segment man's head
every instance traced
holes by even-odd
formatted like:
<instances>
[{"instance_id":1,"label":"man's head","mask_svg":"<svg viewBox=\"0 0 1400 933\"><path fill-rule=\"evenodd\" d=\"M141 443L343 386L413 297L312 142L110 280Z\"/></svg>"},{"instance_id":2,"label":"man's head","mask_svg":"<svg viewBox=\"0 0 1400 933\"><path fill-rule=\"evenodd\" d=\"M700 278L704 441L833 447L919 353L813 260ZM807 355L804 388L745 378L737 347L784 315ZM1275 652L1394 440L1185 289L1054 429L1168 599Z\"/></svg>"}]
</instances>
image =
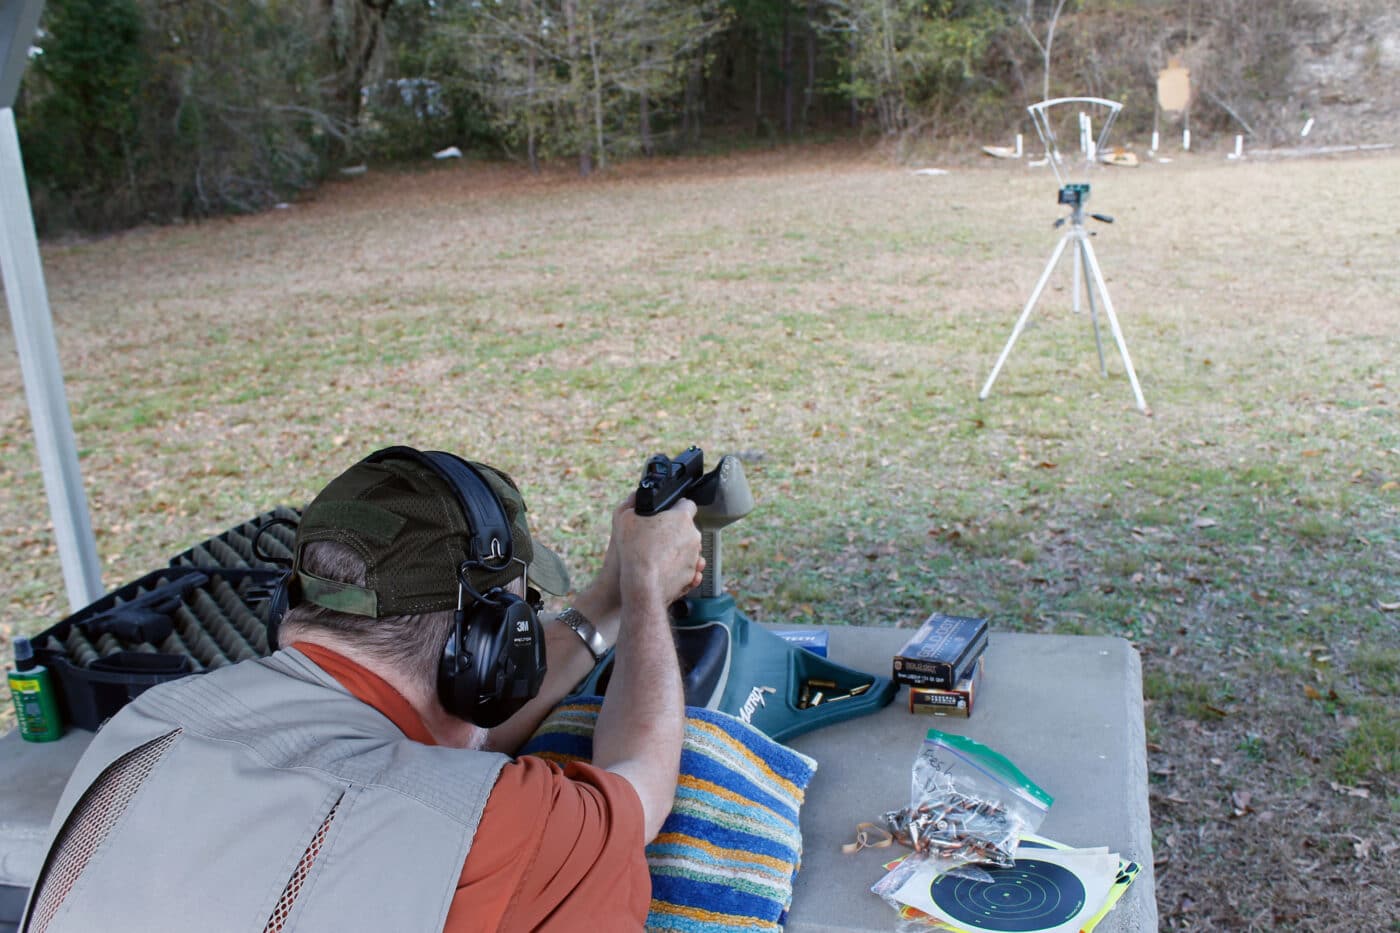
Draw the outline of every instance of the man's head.
<instances>
[{"instance_id":1,"label":"man's head","mask_svg":"<svg viewBox=\"0 0 1400 933\"><path fill-rule=\"evenodd\" d=\"M280 640L288 644L302 626L329 629L368 653L431 683L452 626L454 609L497 586L526 595L525 584L561 596L569 591L568 576L561 559L532 540L524 501L510 476L489 466L438 453L424 453L407 448L388 448L360 461L330 483L305 510L296 537L293 572L288 586L289 606Z\"/></svg>"}]
</instances>

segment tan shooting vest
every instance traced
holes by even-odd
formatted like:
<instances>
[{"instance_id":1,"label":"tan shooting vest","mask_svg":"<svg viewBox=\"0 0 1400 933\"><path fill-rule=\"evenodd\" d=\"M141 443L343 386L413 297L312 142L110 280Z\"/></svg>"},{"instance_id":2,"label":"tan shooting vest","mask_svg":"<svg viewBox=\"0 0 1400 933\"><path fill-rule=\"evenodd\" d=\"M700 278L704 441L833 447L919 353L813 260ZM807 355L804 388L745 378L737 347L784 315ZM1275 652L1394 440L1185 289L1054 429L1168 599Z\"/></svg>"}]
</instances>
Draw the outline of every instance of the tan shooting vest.
<instances>
[{"instance_id":1,"label":"tan shooting vest","mask_svg":"<svg viewBox=\"0 0 1400 933\"><path fill-rule=\"evenodd\" d=\"M421 745L406 738L390 720L356 698L294 648L267 657L147 690L102 728L72 774L53 818L51 848L21 931L175 931L248 933L306 931L441 932L478 823L506 755Z\"/></svg>"}]
</instances>

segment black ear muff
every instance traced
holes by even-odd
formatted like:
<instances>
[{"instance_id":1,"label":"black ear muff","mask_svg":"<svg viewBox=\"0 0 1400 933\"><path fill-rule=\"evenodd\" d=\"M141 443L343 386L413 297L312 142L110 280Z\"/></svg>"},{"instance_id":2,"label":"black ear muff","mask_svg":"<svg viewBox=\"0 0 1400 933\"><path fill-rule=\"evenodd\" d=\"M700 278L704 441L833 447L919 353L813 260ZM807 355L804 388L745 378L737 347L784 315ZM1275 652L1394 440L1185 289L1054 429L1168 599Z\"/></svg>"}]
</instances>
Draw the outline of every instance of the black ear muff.
<instances>
[{"instance_id":1,"label":"black ear muff","mask_svg":"<svg viewBox=\"0 0 1400 933\"><path fill-rule=\"evenodd\" d=\"M267 553L260 548L260 540L267 531L277 525L283 525L296 530L299 523L284 517L275 517L262 524L254 534L251 544L254 556L257 560L279 567L283 570L266 604L266 630L267 648L269 655L278 649L278 630L282 619L289 607L291 582L294 575L294 561Z\"/></svg>"},{"instance_id":2,"label":"black ear muff","mask_svg":"<svg viewBox=\"0 0 1400 933\"><path fill-rule=\"evenodd\" d=\"M471 605L458 611L441 658L437 683L439 700L448 712L484 728L499 726L538 694L547 668L543 632L534 609L525 600L499 589L492 589Z\"/></svg>"},{"instance_id":3,"label":"black ear muff","mask_svg":"<svg viewBox=\"0 0 1400 933\"><path fill-rule=\"evenodd\" d=\"M266 628L267 650L269 654L279 649L278 634L281 621L288 608L289 600L289 584L293 573L289 570L282 573L266 604Z\"/></svg>"}]
</instances>

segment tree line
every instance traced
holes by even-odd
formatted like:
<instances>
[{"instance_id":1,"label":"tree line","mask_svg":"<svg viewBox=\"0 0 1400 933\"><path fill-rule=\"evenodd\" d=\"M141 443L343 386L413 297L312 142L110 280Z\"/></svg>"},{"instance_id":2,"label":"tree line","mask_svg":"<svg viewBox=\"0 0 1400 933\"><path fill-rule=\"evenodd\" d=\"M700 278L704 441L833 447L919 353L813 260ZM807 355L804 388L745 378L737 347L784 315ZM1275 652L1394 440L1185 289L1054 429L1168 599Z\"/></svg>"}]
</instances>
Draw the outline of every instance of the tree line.
<instances>
[{"instance_id":1,"label":"tree line","mask_svg":"<svg viewBox=\"0 0 1400 933\"><path fill-rule=\"evenodd\" d=\"M35 210L42 229L108 229L138 223L261 209L347 165L370 159L419 159L450 145L484 157L503 154L537 170L546 162L566 160L585 176L621 159L856 133L900 144L1016 125L1027 104L1056 93L1146 99L1152 75L1174 49L1267 14L1287 28L1278 10L1304 1L1226 0L1184 24L1171 20L1181 5L1163 0L420 0L48 0L16 110ZM1261 65L1287 67L1276 42L1259 42Z\"/></svg>"}]
</instances>

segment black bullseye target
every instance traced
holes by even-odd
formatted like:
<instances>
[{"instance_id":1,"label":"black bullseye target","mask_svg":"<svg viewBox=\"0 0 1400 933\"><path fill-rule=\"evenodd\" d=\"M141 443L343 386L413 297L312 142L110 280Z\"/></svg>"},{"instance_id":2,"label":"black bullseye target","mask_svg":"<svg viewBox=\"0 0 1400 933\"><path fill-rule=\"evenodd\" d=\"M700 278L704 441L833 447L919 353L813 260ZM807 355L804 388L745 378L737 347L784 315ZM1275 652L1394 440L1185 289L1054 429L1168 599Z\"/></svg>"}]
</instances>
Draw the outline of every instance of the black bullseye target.
<instances>
[{"instance_id":1,"label":"black bullseye target","mask_svg":"<svg viewBox=\"0 0 1400 933\"><path fill-rule=\"evenodd\" d=\"M1053 928L1076 917L1085 905L1085 886L1075 873L1060 865L1031 858L1019 857L1012 868L985 869L993 878L991 882L975 881L943 874L931 883L930 892L933 902L955 922L970 929L992 931L999 933L1025 933Z\"/></svg>"}]
</instances>

